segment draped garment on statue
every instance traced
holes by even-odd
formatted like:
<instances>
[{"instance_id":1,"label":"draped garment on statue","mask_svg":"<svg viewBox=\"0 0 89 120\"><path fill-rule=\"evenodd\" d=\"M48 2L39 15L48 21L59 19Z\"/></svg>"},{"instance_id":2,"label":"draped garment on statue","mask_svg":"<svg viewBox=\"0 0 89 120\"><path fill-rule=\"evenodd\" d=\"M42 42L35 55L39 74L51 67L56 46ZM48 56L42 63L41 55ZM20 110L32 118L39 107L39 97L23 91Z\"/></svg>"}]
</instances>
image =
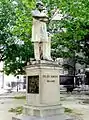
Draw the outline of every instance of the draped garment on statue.
<instances>
[{"instance_id":1,"label":"draped garment on statue","mask_svg":"<svg viewBox=\"0 0 89 120\"><path fill-rule=\"evenodd\" d=\"M39 19L34 18L37 16L37 17L40 17L41 19L45 19L45 18L43 18L44 16L43 15L46 15L42 13L40 13L39 11L35 10L33 11L33 14L35 17L33 17L33 25L32 25L32 42L48 42L48 33L47 32L46 22L43 21ZM42 18L41 18L42 15ZM35 14L35 15L34 14Z\"/></svg>"}]
</instances>

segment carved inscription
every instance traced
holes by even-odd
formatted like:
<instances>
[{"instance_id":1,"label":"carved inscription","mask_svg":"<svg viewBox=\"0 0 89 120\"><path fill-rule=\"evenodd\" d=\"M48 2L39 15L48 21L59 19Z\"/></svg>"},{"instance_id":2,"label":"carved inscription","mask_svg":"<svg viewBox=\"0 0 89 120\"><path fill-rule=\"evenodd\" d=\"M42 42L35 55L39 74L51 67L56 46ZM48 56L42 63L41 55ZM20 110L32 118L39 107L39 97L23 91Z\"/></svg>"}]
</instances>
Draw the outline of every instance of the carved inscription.
<instances>
[{"instance_id":1,"label":"carved inscription","mask_svg":"<svg viewBox=\"0 0 89 120\"><path fill-rule=\"evenodd\" d=\"M55 80L47 80L47 82L55 82Z\"/></svg>"},{"instance_id":2,"label":"carved inscription","mask_svg":"<svg viewBox=\"0 0 89 120\"><path fill-rule=\"evenodd\" d=\"M47 82L53 82L51 83L55 82L55 79L59 77L56 75L43 75L43 78L45 78Z\"/></svg>"},{"instance_id":3,"label":"carved inscription","mask_svg":"<svg viewBox=\"0 0 89 120\"><path fill-rule=\"evenodd\" d=\"M39 93L39 76L28 76L28 93L32 93L35 94Z\"/></svg>"}]
</instances>

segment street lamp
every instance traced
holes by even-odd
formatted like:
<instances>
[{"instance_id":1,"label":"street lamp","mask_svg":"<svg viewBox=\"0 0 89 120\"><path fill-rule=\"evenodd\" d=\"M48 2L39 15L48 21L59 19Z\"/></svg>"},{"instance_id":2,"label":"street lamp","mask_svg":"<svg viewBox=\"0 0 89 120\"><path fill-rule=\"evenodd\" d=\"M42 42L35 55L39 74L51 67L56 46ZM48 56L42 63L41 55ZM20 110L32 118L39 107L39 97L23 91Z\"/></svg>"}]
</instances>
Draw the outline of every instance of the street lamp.
<instances>
[{"instance_id":1,"label":"street lamp","mask_svg":"<svg viewBox=\"0 0 89 120\"><path fill-rule=\"evenodd\" d=\"M73 72L74 76L74 87L76 83L76 76L75 78L76 72L76 53L74 49L74 58L73 56L74 62L74 74Z\"/></svg>"},{"instance_id":2,"label":"street lamp","mask_svg":"<svg viewBox=\"0 0 89 120\"><path fill-rule=\"evenodd\" d=\"M19 89L18 87L20 86L18 86L19 80L19 76L17 76L17 93Z\"/></svg>"}]
</instances>

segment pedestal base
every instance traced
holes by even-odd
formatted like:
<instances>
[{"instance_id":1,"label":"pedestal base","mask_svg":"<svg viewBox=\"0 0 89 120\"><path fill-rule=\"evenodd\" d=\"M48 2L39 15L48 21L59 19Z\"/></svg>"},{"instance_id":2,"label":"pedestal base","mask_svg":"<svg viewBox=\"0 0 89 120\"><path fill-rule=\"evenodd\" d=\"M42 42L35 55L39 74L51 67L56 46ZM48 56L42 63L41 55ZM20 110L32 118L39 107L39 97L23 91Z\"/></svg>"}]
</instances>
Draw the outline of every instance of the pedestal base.
<instances>
[{"instance_id":1,"label":"pedestal base","mask_svg":"<svg viewBox=\"0 0 89 120\"><path fill-rule=\"evenodd\" d=\"M23 114L30 116L35 116L39 117L37 116L43 117L55 115L59 115L64 113L64 109L62 108L60 104L56 104L58 105L52 105L48 106L50 105L46 106L37 106L25 105L24 108Z\"/></svg>"},{"instance_id":2,"label":"pedestal base","mask_svg":"<svg viewBox=\"0 0 89 120\"><path fill-rule=\"evenodd\" d=\"M60 70L59 65L51 62L47 62L47 63L43 61L40 61L40 63L36 63L36 60L33 64L26 67L27 81L27 92L26 97L27 105L24 106L23 116L15 117L12 118L12 120L74 120L64 115L64 111L61 105L60 104L60 86L59 81Z\"/></svg>"},{"instance_id":3,"label":"pedestal base","mask_svg":"<svg viewBox=\"0 0 89 120\"><path fill-rule=\"evenodd\" d=\"M56 116L51 115L53 116L42 117L28 116L21 116L13 117L12 120L75 120L75 119L68 117L70 116L62 115L54 115Z\"/></svg>"}]
</instances>

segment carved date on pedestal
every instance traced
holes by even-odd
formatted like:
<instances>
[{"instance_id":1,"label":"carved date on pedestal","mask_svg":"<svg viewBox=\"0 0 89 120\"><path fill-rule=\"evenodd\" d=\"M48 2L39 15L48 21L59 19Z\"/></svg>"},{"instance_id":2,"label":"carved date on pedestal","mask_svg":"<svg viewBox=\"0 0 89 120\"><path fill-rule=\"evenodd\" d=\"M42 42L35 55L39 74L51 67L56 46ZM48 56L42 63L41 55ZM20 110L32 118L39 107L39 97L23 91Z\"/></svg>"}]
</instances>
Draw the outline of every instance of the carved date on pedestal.
<instances>
[{"instance_id":1,"label":"carved date on pedestal","mask_svg":"<svg viewBox=\"0 0 89 120\"><path fill-rule=\"evenodd\" d=\"M39 93L39 76L28 76L28 93L36 94Z\"/></svg>"}]
</instances>

